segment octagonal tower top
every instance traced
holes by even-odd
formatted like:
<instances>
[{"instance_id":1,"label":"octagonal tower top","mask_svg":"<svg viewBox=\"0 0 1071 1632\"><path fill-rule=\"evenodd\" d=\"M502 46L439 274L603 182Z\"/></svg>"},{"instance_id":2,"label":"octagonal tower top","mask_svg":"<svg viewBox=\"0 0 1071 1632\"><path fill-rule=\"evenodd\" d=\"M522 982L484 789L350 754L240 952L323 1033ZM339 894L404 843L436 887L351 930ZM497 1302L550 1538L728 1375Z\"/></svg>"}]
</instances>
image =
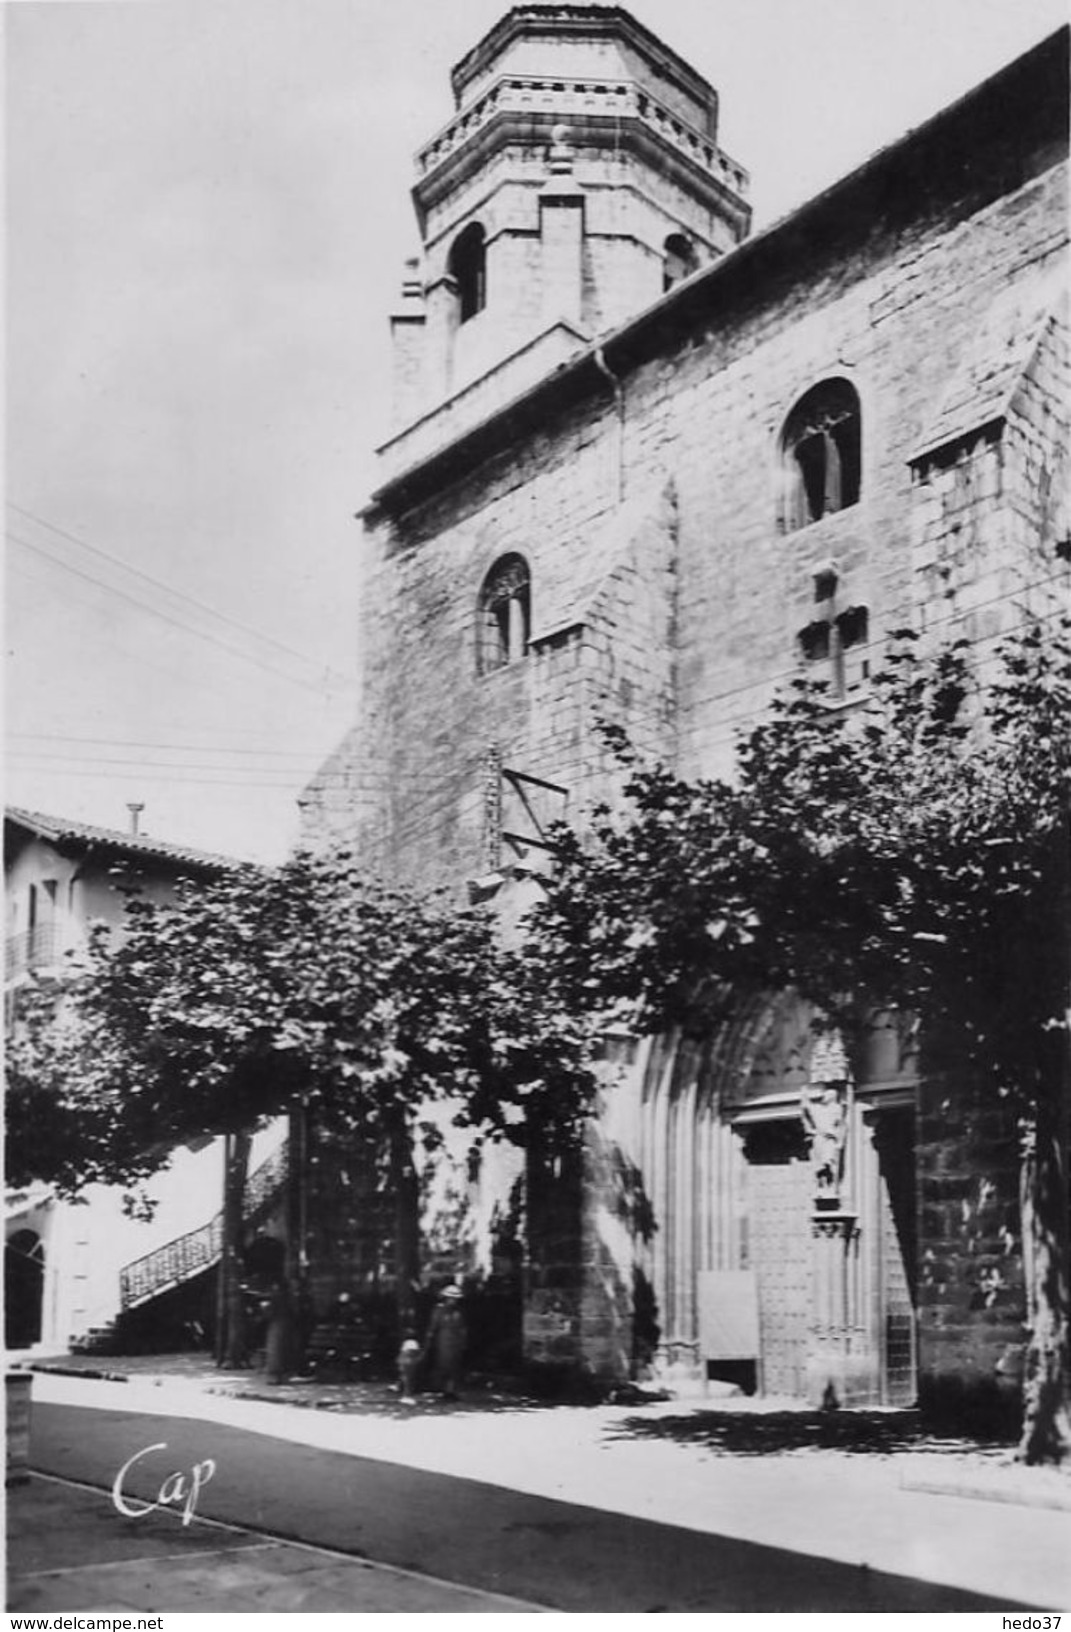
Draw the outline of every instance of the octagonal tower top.
<instances>
[{"instance_id":1,"label":"octagonal tower top","mask_svg":"<svg viewBox=\"0 0 1071 1632\"><path fill-rule=\"evenodd\" d=\"M513 7L461 60L450 74L456 109L447 124L418 151L413 194L422 252L408 267L395 317L395 428L411 427L382 450L388 466L400 468L487 411L729 250L745 236L750 225L746 173L717 145L718 98L709 81L618 6L531 4Z\"/></svg>"},{"instance_id":2,"label":"octagonal tower top","mask_svg":"<svg viewBox=\"0 0 1071 1632\"><path fill-rule=\"evenodd\" d=\"M548 49L562 74L578 79L631 81L647 90L713 142L717 136L718 94L706 79L620 6L534 4L514 7L452 69L451 82L458 109L474 101L499 74L541 74L548 64Z\"/></svg>"}]
</instances>

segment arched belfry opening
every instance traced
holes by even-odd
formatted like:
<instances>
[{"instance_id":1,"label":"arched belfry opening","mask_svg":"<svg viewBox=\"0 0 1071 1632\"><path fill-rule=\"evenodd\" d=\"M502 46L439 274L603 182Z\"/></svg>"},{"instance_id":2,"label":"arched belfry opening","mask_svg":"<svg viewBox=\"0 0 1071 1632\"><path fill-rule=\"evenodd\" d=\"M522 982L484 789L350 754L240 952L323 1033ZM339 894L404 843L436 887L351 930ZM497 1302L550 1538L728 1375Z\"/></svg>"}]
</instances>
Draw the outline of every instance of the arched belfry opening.
<instances>
[{"instance_id":1,"label":"arched belfry opening","mask_svg":"<svg viewBox=\"0 0 1071 1632\"><path fill-rule=\"evenodd\" d=\"M699 263L695 247L683 234L673 233L666 238L663 248L663 292L668 291L697 270Z\"/></svg>"},{"instance_id":2,"label":"arched belfry opening","mask_svg":"<svg viewBox=\"0 0 1071 1632\"><path fill-rule=\"evenodd\" d=\"M487 299L487 258L485 229L480 222L472 222L463 230L453 244L447 267L456 285L458 323L464 324L484 310Z\"/></svg>"},{"instance_id":3,"label":"arched belfry opening","mask_svg":"<svg viewBox=\"0 0 1071 1632\"><path fill-rule=\"evenodd\" d=\"M455 116L419 151L413 197L421 239L419 278L407 273L393 323L397 420L411 426L494 374L496 402L583 349L594 337L625 322L697 268L714 261L746 236L750 225L747 173L718 145L718 93L699 72L621 7L531 5L510 9L451 71Z\"/></svg>"}]
</instances>

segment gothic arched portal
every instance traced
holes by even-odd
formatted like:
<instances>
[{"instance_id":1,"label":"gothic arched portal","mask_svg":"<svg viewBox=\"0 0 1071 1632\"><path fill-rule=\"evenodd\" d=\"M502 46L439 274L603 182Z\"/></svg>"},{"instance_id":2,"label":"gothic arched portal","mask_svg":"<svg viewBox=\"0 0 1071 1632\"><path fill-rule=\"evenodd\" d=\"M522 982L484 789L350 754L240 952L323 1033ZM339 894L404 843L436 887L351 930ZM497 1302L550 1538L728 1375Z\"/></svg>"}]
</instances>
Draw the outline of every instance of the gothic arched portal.
<instances>
[{"instance_id":1,"label":"gothic arched portal","mask_svg":"<svg viewBox=\"0 0 1071 1632\"><path fill-rule=\"evenodd\" d=\"M809 1012L792 997L738 1003L710 1043L668 1035L651 1043L640 1089L639 1165L658 1227L637 1251L654 1294L660 1337L657 1367L670 1375L721 1376L769 1394L820 1400L830 1385L841 1403L910 1404L915 1390L914 1081L910 1061L888 1045L888 1026L876 1017L852 1081L845 1081L830 1115L840 1118L839 1130L817 1138L813 1120L803 1118L818 1055Z\"/></svg>"}]
</instances>

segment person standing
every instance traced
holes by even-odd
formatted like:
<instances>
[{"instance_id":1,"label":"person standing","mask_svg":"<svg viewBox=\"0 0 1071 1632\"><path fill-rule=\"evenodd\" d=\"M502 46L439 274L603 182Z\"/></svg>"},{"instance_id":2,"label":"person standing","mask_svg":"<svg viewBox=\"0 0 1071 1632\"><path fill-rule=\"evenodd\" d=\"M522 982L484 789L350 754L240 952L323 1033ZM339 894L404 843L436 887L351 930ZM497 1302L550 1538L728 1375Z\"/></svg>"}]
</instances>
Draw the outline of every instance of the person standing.
<instances>
[{"instance_id":1,"label":"person standing","mask_svg":"<svg viewBox=\"0 0 1071 1632\"><path fill-rule=\"evenodd\" d=\"M424 1344L424 1356L432 1356L437 1385L443 1397L449 1400L458 1399L464 1354L467 1341L467 1330L461 1307L462 1293L455 1283L444 1288L432 1318Z\"/></svg>"}]
</instances>

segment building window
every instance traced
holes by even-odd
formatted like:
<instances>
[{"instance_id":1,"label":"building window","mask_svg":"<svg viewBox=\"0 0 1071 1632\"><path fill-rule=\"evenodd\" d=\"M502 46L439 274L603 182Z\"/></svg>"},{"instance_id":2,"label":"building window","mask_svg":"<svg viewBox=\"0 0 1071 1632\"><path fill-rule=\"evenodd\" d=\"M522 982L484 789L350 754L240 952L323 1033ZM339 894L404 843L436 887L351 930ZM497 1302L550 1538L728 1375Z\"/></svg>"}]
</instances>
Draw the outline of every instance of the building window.
<instances>
[{"instance_id":1,"label":"building window","mask_svg":"<svg viewBox=\"0 0 1071 1632\"><path fill-rule=\"evenodd\" d=\"M12 933L8 938L6 948L6 971L8 978L13 978L29 970L49 968L59 960L60 926L57 916L57 881L52 878L28 885L25 931Z\"/></svg>"},{"instance_id":2,"label":"building window","mask_svg":"<svg viewBox=\"0 0 1071 1632\"><path fill-rule=\"evenodd\" d=\"M480 595L478 629L478 673L487 674L520 660L525 655L530 632L530 574L526 563L520 555L511 554L501 558L489 571Z\"/></svg>"},{"instance_id":3,"label":"building window","mask_svg":"<svg viewBox=\"0 0 1071 1632\"><path fill-rule=\"evenodd\" d=\"M861 457L861 420L858 394L847 380L835 379L822 382L802 396L787 419L782 439L783 496L780 520L782 531L791 532L858 502L860 491Z\"/></svg>"},{"instance_id":4,"label":"building window","mask_svg":"<svg viewBox=\"0 0 1071 1632\"><path fill-rule=\"evenodd\" d=\"M458 321L463 324L484 309L486 302L486 254L485 231L481 224L473 223L464 229L454 243L449 256L448 271L457 284Z\"/></svg>"},{"instance_id":5,"label":"building window","mask_svg":"<svg viewBox=\"0 0 1071 1632\"><path fill-rule=\"evenodd\" d=\"M697 258L693 245L681 234L672 234L665 240L663 256L663 291L667 291L697 269Z\"/></svg>"}]
</instances>

